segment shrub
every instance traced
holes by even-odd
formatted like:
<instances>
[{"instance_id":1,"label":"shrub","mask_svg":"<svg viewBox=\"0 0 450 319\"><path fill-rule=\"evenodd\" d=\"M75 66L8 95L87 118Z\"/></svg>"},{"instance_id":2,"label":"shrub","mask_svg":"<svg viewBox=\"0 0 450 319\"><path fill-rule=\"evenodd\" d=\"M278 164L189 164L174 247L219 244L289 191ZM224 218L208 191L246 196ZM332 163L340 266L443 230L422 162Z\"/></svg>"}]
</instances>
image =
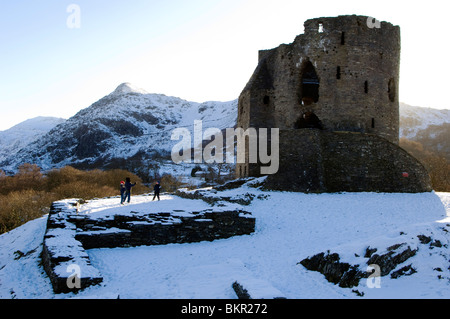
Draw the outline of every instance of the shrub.
<instances>
[{"instance_id":1,"label":"shrub","mask_svg":"<svg viewBox=\"0 0 450 319\"><path fill-rule=\"evenodd\" d=\"M169 174L164 174L161 179L162 192L167 192L172 193L174 192L183 185L183 184L180 178Z\"/></svg>"},{"instance_id":2,"label":"shrub","mask_svg":"<svg viewBox=\"0 0 450 319\"><path fill-rule=\"evenodd\" d=\"M89 171L82 171L68 166L63 168L53 170L47 174L47 189L58 194L62 198L78 198L89 199L97 197L105 197L119 194L119 186L121 181L125 180L126 177L130 177L131 181L137 183L133 190L136 195L150 191L144 184L143 186L141 179L136 175L124 170L116 169L108 171L103 171L98 169Z\"/></svg>"},{"instance_id":3,"label":"shrub","mask_svg":"<svg viewBox=\"0 0 450 319\"><path fill-rule=\"evenodd\" d=\"M433 188L435 191L450 192L450 164L445 158L436 156L426 158L423 162L425 166L429 172Z\"/></svg>"},{"instance_id":4,"label":"shrub","mask_svg":"<svg viewBox=\"0 0 450 319\"><path fill-rule=\"evenodd\" d=\"M20 166L18 172L14 177L6 176L4 172L0 173L0 193L5 195L13 191L17 191L29 189L40 190L44 190L45 186L44 178L38 166L34 164L29 164L27 163Z\"/></svg>"},{"instance_id":5,"label":"shrub","mask_svg":"<svg viewBox=\"0 0 450 319\"><path fill-rule=\"evenodd\" d=\"M41 217L48 212L51 204L56 198L53 194L41 191L30 190L13 191L6 195L0 195L0 234L11 230L31 220Z\"/></svg>"},{"instance_id":6,"label":"shrub","mask_svg":"<svg viewBox=\"0 0 450 319\"><path fill-rule=\"evenodd\" d=\"M14 176L6 176L1 170L0 175L0 234L11 230L31 220L42 216L47 213L52 202L58 200L69 198L80 198L86 200L97 198L113 196L120 194L119 186L121 181L130 176L131 181L137 183L133 190L133 194L140 194L149 192L149 188L144 185L139 177L127 171L117 169L109 171L96 170L86 171L82 171L69 166L59 169L52 170L44 176L37 165L25 164L19 167L18 173Z\"/></svg>"},{"instance_id":7,"label":"shrub","mask_svg":"<svg viewBox=\"0 0 450 319\"><path fill-rule=\"evenodd\" d=\"M423 144L419 142L408 140L403 137L400 141L400 146L407 151L421 162L427 170L430 176L433 189L436 191L449 192L450 190L450 163L449 159L445 155L445 153L441 153L433 152L424 148Z\"/></svg>"},{"instance_id":8,"label":"shrub","mask_svg":"<svg viewBox=\"0 0 450 319\"><path fill-rule=\"evenodd\" d=\"M95 183L87 183L83 181L73 181L75 182L60 185L51 191L55 193L58 198L73 198L90 199L95 198L112 196L117 195L117 191L110 187L104 185L102 186Z\"/></svg>"}]
</instances>

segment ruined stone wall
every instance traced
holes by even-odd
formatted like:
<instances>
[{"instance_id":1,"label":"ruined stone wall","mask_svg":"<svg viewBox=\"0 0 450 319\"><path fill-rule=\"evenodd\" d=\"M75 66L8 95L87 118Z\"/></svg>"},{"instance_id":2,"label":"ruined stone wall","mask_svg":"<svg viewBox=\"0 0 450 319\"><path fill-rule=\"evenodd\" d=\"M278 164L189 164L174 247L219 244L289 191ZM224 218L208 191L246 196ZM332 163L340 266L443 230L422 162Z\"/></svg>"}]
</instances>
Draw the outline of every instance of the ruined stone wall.
<instances>
[{"instance_id":1,"label":"ruined stone wall","mask_svg":"<svg viewBox=\"0 0 450 319\"><path fill-rule=\"evenodd\" d=\"M399 100L398 95L400 52L400 27L382 21L378 27L369 23L374 21L365 16L348 15L307 20L304 24L304 33L297 36L292 44L283 44L275 49L259 51L259 64L240 96L238 110L238 128L280 128L280 170L276 175L267 177L268 185L273 189L313 192L333 191L393 191L406 192L430 190L429 176L421 164L397 146L399 139ZM236 177L259 176L259 165L246 162L236 165ZM306 123L302 118L306 114L312 114L320 130L310 130L311 122ZM360 134L337 135L332 132L351 132ZM402 171L411 172L408 178L401 177ZM248 158L248 146L245 154Z\"/></svg>"},{"instance_id":2,"label":"ruined stone wall","mask_svg":"<svg viewBox=\"0 0 450 319\"><path fill-rule=\"evenodd\" d=\"M397 145L375 135L351 133L330 133L324 132L322 142L325 183L328 192L351 191L361 192L366 191L397 192L427 192L432 190L429 175L421 163Z\"/></svg>"},{"instance_id":3,"label":"ruined stone wall","mask_svg":"<svg viewBox=\"0 0 450 319\"><path fill-rule=\"evenodd\" d=\"M400 31L399 27L383 21L380 28L368 28L366 17L352 15L332 18L317 18L305 22L305 33L297 36L294 42L288 45L284 44L272 50L260 51L259 64L249 82L243 91L239 103L238 127L277 127L281 129L293 128L297 119L305 112L312 111L320 118L326 130L335 131L352 131L377 134L394 143L398 143L399 115L398 89L400 54ZM318 100L308 105L302 105L302 100L305 96L304 74L308 64L312 65L318 79Z\"/></svg>"},{"instance_id":4,"label":"ruined stone wall","mask_svg":"<svg viewBox=\"0 0 450 319\"><path fill-rule=\"evenodd\" d=\"M145 213L133 212L98 218L93 214L78 214L79 199L69 199L52 203L47 223L47 228L43 239L42 258L42 264L52 284L55 293L65 293L74 292L87 287L101 283L103 279L100 273L91 263L86 249L101 248L130 247L146 245L162 245L172 243L188 243L204 241L212 241L218 239L250 234L255 231L255 219L250 213L240 210L207 210L196 212L188 212L181 210L175 210L171 212ZM72 287L67 283L73 280L72 266L79 268L81 274L76 274L80 281L80 287Z\"/></svg>"},{"instance_id":5,"label":"ruined stone wall","mask_svg":"<svg viewBox=\"0 0 450 319\"><path fill-rule=\"evenodd\" d=\"M88 218L82 221L77 221L77 226L86 229L101 229L96 231L92 230L76 233L75 238L83 243L84 249L103 248L128 247L159 245L163 245L173 243L190 243L204 241L212 241L218 239L242 235L246 235L254 232L255 226L255 219L249 215L248 217L243 217L244 214L239 211L222 211L218 212L210 211L203 211L188 217L175 217L170 213L147 214L144 219L142 214L135 213L135 216L121 215L117 215L111 220L90 219Z\"/></svg>"},{"instance_id":6,"label":"ruined stone wall","mask_svg":"<svg viewBox=\"0 0 450 319\"><path fill-rule=\"evenodd\" d=\"M281 150L279 159L280 167L277 174L268 176L266 183L266 187L270 189L277 190L297 191L310 193L321 192L326 191L323 181L324 176L322 162L321 134L320 130L310 129L297 130L291 129L289 130L280 130L280 150Z\"/></svg>"},{"instance_id":7,"label":"ruined stone wall","mask_svg":"<svg viewBox=\"0 0 450 319\"><path fill-rule=\"evenodd\" d=\"M343 191L354 192L370 191L379 192L427 192L432 190L429 176L423 165L398 146L377 135L348 132L327 132L316 129L308 129L296 130L280 130L280 149L289 149L280 153L280 169L277 174L268 176L265 185L266 189L308 192L339 192Z\"/></svg>"}]
</instances>

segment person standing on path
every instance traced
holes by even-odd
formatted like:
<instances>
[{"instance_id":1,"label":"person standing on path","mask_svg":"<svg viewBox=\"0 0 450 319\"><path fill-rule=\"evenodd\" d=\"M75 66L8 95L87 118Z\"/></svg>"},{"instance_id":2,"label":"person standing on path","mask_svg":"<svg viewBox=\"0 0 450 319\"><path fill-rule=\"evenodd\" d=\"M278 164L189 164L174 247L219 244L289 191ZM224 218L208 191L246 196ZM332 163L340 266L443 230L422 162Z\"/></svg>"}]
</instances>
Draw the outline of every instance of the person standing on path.
<instances>
[{"instance_id":1,"label":"person standing on path","mask_svg":"<svg viewBox=\"0 0 450 319\"><path fill-rule=\"evenodd\" d=\"M121 204L122 206L125 200L125 191L126 193L125 182L123 181L121 181L120 186L121 200Z\"/></svg>"},{"instance_id":2,"label":"person standing on path","mask_svg":"<svg viewBox=\"0 0 450 319\"><path fill-rule=\"evenodd\" d=\"M135 186L136 184L137 183L132 184L129 177L126 178L125 187L125 193L124 202L126 199L128 203L130 203L131 193L131 188Z\"/></svg>"},{"instance_id":3,"label":"person standing on path","mask_svg":"<svg viewBox=\"0 0 450 319\"><path fill-rule=\"evenodd\" d=\"M160 199L160 194L159 196L160 192L161 186L159 182L160 181L157 181L154 187L154 196L152 201L154 201L157 196L159 202Z\"/></svg>"}]
</instances>

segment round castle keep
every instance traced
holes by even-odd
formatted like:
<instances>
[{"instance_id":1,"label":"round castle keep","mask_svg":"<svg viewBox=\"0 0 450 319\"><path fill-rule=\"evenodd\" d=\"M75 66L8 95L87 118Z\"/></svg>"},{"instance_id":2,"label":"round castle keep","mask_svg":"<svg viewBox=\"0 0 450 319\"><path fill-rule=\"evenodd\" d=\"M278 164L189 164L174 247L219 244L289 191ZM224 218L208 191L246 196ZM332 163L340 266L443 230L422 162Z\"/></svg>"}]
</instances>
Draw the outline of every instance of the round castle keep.
<instances>
[{"instance_id":1,"label":"round castle keep","mask_svg":"<svg viewBox=\"0 0 450 319\"><path fill-rule=\"evenodd\" d=\"M292 44L283 44L275 49L259 51L259 64L240 96L238 111L238 128L280 128L280 172L268 178L272 181L284 174L292 178L305 180L305 176L314 171L308 183L311 187L296 187L295 190L327 191L336 187L327 187L325 176L328 170L320 160L327 157L327 163L333 165L333 155L323 148L331 139L340 146L339 151L349 157L363 156L367 162L358 164L349 159L349 163L362 166L350 177L346 176L346 185L352 185L353 179L359 179L357 190L382 190L371 184L371 176L376 176L368 169L383 169L382 165L375 165L370 145L377 144L376 157L384 163L398 163L398 158L404 158L403 154L393 155L392 147L403 153L398 146L399 136L399 104L398 91L401 41L399 27L387 22L379 22L366 16L349 15L345 16L319 18L308 20L304 23L304 34L298 35ZM397 178L396 170L420 167L418 173L421 186L412 187L409 191L430 190L428 173L411 157L412 164L405 162L389 169L393 174L392 178ZM237 177L257 176L261 165L248 163L236 165ZM384 147L391 158L387 159L379 153L384 143L395 144ZM291 163L293 153L301 152L302 161ZM406 190L404 186L414 179L410 178L407 182L396 183L399 191ZM333 180L338 180L339 168L333 167ZM359 154L346 152L351 149L365 151ZM361 138L350 138L348 134L362 134ZM304 166L310 160L317 163L314 168L312 164ZM301 176L297 176L296 170L307 172ZM373 143L376 138L382 139L383 143ZM342 190L351 191L353 187L349 186ZM276 189L286 189L277 185ZM367 181L361 184L360 179Z\"/></svg>"},{"instance_id":2,"label":"round castle keep","mask_svg":"<svg viewBox=\"0 0 450 319\"><path fill-rule=\"evenodd\" d=\"M398 144L399 124L399 109L398 90L400 54L400 27L382 21L380 28L370 28L367 24L368 17L356 16L341 16L334 18L317 18L305 22L305 33L298 36L292 44L282 45L275 49L260 51L258 68L242 94L239 106L239 127L277 127L281 129L296 128L296 123L305 112L313 112L321 122L325 130L334 131L349 131L376 134Z\"/></svg>"}]
</instances>

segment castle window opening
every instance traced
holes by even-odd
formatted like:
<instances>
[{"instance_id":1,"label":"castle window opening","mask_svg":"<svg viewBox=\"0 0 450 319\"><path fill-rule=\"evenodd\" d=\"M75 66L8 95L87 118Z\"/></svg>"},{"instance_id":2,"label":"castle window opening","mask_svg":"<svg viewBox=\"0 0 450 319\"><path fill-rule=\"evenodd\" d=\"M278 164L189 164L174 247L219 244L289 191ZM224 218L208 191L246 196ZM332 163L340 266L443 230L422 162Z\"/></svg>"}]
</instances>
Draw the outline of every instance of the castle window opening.
<instances>
[{"instance_id":1,"label":"castle window opening","mask_svg":"<svg viewBox=\"0 0 450 319\"><path fill-rule=\"evenodd\" d=\"M319 23L318 28L318 33L323 33L324 32L323 27L323 23Z\"/></svg>"},{"instance_id":2,"label":"castle window opening","mask_svg":"<svg viewBox=\"0 0 450 319\"><path fill-rule=\"evenodd\" d=\"M341 45L345 45L345 32L342 32L341 35Z\"/></svg>"},{"instance_id":3,"label":"castle window opening","mask_svg":"<svg viewBox=\"0 0 450 319\"><path fill-rule=\"evenodd\" d=\"M367 95L368 91L368 81L365 81L364 86L364 91Z\"/></svg>"},{"instance_id":4,"label":"castle window opening","mask_svg":"<svg viewBox=\"0 0 450 319\"><path fill-rule=\"evenodd\" d=\"M268 105L270 101L270 97L266 95L265 97L264 95L263 101L264 105Z\"/></svg>"},{"instance_id":5,"label":"castle window opening","mask_svg":"<svg viewBox=\"0 0 450 319\"><path fill-rule=\"evenodd\" d=\"M302 114L302 115L296 122L294 127L295 129L312 128L319 129L323 129L323 126L321 121L314 112L306 112Z\"/></svg>"},{"instance_id":6,"label":"castle window opening","mask_svg":"<svg viewBox=\"0 0 450 319\"><path fill-rule=\"evenodd\" d=\"M320 82L314 67L311 62L308 61L305 65L303 69L301 81L301 103L306 106L313 103L317 103L319 100L319 90Z\"/></svg>"},{"instance_id":7,"label":"castle window opening","mask_svg":"<svg viewBox=\"0 0 450 319\"><path fill-rule=\"evenodd\" d=\"M372 123L371 126L373 130L375 127L375 118L372 118Z\"/></svg>"},{"instance_id":8,"label":"castle window opening","mask_svg":"<svg viewBox=\"0 0 450 319\"><path fill-rule=\"evenodd\" d=\"M337 80L341 79L341 68L339 65L337 68L336 79L339 79Z\"/></svg>"},{"instance_id":9,"label":"castle window opening","mask_svg":"<svg viewBox=\"0 0 450 319\"><path fill-rule=\"evenodd\" d=\"M389 81L388 88L388 93L389 99L391 102L395 102L396 94L396 88L395 81L392 77Z\"/></svg>"}]
</instances>

